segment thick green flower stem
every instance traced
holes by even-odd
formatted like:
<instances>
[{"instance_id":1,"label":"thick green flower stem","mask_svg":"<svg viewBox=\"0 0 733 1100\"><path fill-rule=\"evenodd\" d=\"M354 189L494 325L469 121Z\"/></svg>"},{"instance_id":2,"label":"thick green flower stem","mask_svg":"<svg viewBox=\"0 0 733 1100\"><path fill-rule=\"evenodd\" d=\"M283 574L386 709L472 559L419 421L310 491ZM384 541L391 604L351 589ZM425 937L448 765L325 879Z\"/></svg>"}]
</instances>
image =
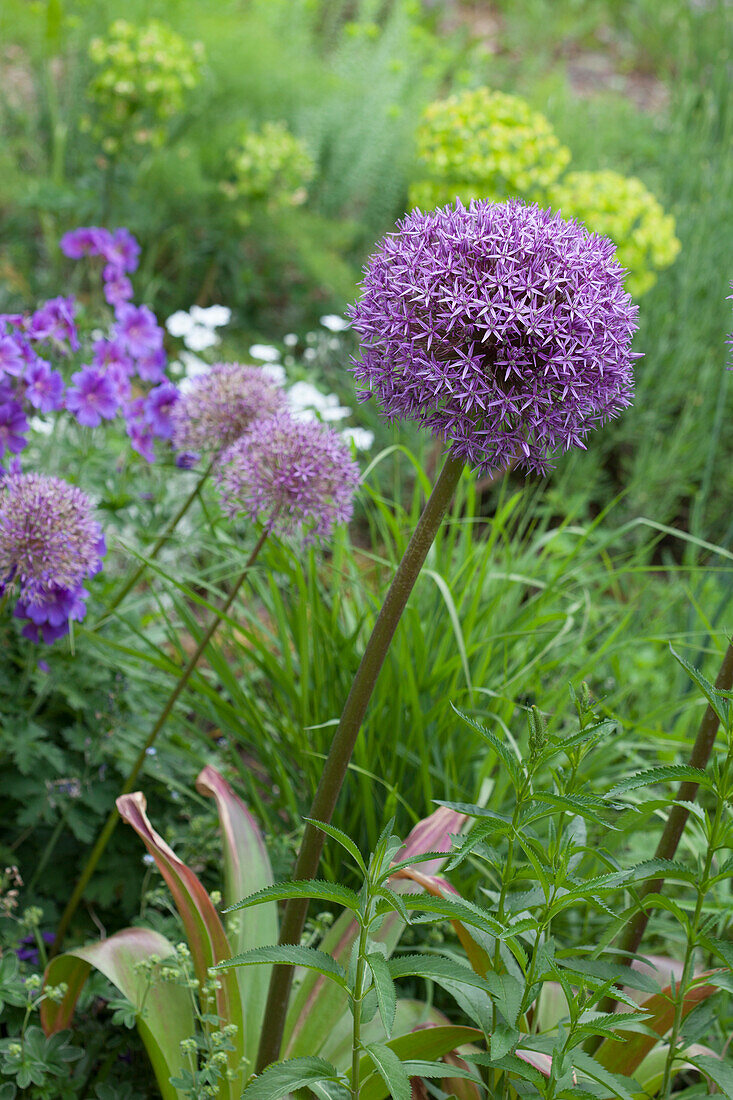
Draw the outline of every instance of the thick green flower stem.
<instances>
[{"instance_id":1,"label":"thick green flower stem","mask_svg":"<svg viewBox=\"0 0 733 1100\"><path fill-rule=\"evenodd\" d=\"M343 710L308 817L326 823L330 821L342 787L366 710L399 620L459 481L464 465L464 461L450 451L393 579L365 650ZM293 967L279 966L273 968L264 1020L268 1022L261 1039L257 1063L258 1072L279 1058L293 974ZM307 823L293 873L294 880L310 880L316 875L324 841L324 833ZM300 941L308 906L307 899L291 899L286 903L280 935L280 944L296 944Z\"/></svg>"},{"instance_id":2,"label":"thick green flower stem","mask_svg":"<svg viewBox=\"0 0 733 1100\"><path fill-rule=\"evenodd\" d=\"M655 859L673 860L689 816L689 804L695 801L699 785L692 781L684 781L680 785L655 852ZM720 721L712 707L707 705L689 760L689 765L705 771L714 747ZM650 917L650 911L641 906L634 914L626 926L618 946L622 953L617 960L620 964L630 966L640 945ZM731 641L724 656L715 685L718 690L730 691L733 686L733 643ZM651 894L660 892L664 884L663 877L645 883L640 892L640 901ZM599 1010L605 1012L612 1011L615 1001L611 994L600 1003Z\"/></svg>"},{"instance_id":3,"label":"thick green flower stem","mask_svg":"<svg viewBox=\"0 0 733 1100\"><path fill-rule=\"evenodd\" d=\"M119 793L123 796L133 790L148 753L164 726L222 620L229 612L243 583L254 563L267 537L267 528L261 534L242 572L239 576L225 602L210 623L195 650L184 666L175 687L168 698L145 743L142 747L129 774ZM88 858L83 870L61 918L51 953L52 957L59 952L71 921L119 820L119 815L115 806L107 819Z\"/></svg>"},{"instance_id":4,"label":"thick green flower stem","mask_svg":"<svg viewBox=\"0 0 733 1100\"><path fill-rule=\"evenodd\" d=\"M103 618L97 623L97 627L109 618L114 611L139 581L146 569L148 564L156 558L160 550L170 538L181 520L199 495L203 486L210 474L214 464L215 457L209 463L192 490L156 541L145 559L121 587L105 610Z\"/></svg>"}]
</instances>

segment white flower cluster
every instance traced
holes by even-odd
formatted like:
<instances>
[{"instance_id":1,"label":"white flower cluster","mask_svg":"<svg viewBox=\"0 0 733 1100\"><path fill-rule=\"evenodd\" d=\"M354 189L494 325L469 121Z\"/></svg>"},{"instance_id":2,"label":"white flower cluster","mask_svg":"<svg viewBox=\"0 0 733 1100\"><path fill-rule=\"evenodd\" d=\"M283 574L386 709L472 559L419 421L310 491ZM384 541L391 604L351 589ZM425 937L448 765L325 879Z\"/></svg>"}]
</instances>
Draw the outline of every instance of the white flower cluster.
<instances>
[{"instance_id":1,"label":"white flower cluster","mask_svg":"<svg viewBox=\"0 0 733 1100\"><path fill-rule=\"evenodd\" d=\"M315 385L306 381L297 381L288 387L286 369L282 363L280 350L275 345L253 344L249 349L249 357L262 364L261 370L273 383L286 389L286 396L296 419L326 422L339 422L352 415L353 410L340 405L337 395L324 393ZM219 343L219 337L215 329L228 324L232 313L224 306L215 305L207 308L192 306L189 311L177 311L167 319L166 328L171 335L182 340L188 350L180 352L179 360L186 376L178 386L184 394L190 387L194 378L208 371L210 365L193 353L205 350ZM347 427L340 433L359 450L369 449L374 443L373 433L361 427ZM332 333L339 333L349 328L349 322L337 315L324 315L320 319L322 326ZM282 341L289 350L297 345L299 337L289 332ZM311 348L307 348L305 354L307 360L314 359L316 352ZM309 335L305 342L310 343L317 338L315 333ZM284 363L292 365L294 361L291 356L287 356Z\"/></svg>"},{"instance_id":2,"label":"white flower cluster","mask_svg":"<svg viewBox=\"0 0 733 1100\"><path fill-rule=\"evenodd\" d=\"M216 329L227 325L231 318L231 309L220 305L213 305L206 308L194 305L188 312L180 310L172 314L165 323L166 328L171 335L182 340L187 349L193 352L202 351L219 343L220 339Z\"/></svg>"}]
</instances>

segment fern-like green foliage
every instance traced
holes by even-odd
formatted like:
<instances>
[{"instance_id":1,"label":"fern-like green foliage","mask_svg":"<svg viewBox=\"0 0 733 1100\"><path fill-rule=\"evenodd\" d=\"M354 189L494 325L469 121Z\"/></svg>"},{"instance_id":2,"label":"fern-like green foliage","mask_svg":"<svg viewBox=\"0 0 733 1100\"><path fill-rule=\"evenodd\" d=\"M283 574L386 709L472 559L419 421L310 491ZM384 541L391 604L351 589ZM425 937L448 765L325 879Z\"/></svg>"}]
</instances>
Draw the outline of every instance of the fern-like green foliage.
<instances>
[{"instance_id":1,"label":"fern-like green foliage","mask_svg":"<svg viewBox=\"0 0 733 1100\"><path fill-rule=\"evenodd\" d=\"M649 290L657 280L657 272L672 264L682 247L675 233L675 219L666 213L657 199L638 178L624 176L613 171L571 172L552 188L549 195L551 205L565 216L579 219L592 231L610 237L617 245L618 260L629 270L625 285L631 294L638 296Z\"/></svg>"},{"instance_id":2,"label":"fern-like green foliage","mask_svg":"<svg viewBox=\"0 0 733 1100\"><path fill-rule=\"evenodd\" d=\"M409 189L410 204L429 209L459 198L465 202L473 198L504 199L514 197L537 199L556 181L570 160L570 151L560 143L547 119L520 97L482 87L429 104L417 130L417 151L421 177Z\"/></svg>"},{"instance_id":3,"label":"fern-like green foliage","mask_svg":"<svg viewBox=\"0 0 733 1100\"><path fill-rule=\"evenodd\" d=\"M166 135L165 123L183 110L186 93L199 82L203 49L200 43L189 43L164 23L154 19L142 27L119 18L110 27L106 36L93 38L89 46L89 58L98 68L87 89L87 95L96 110L96 120L86 119L86 127L94 129L106 154L115 155L129 139L141 146L162 146Z\"/></svg>"}]
</instances>

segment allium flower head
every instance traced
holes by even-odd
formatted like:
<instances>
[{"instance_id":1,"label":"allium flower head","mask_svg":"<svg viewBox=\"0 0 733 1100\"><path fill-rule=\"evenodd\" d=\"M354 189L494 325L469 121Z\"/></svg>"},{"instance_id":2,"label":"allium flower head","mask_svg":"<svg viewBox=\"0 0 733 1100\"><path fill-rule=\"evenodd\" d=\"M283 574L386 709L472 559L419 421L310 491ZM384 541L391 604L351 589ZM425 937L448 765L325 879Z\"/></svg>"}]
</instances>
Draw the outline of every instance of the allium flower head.
<instances>
[{"instance_id":1,"label":"allium flower head","mask_svg":"<svg viewBox=\"0 0 733 1100\"><path fill-rule=\"evenodd\" d=\"M177 450L194 451L217 450L232 443L248 429L255 418L265 417L284 407L285 399L281 391L268 380L260 368L236 363L216 363L206 374L197 376L185 393L172 409L173 443Z\"/></svg>"},{"instance_id":2,"label":"allium flower head","mask_svg":"<svg viewBox=\"0 0 733 1100\"><path fill-rule=\"evenodd\" d=\"M364 399L374 395L387 419L413 419L425 425L471 465L484 472L515 461L529 471L545 472L554 449L581 446L588 431L630 404L633 390L631 340L638 312L623 287L623 269L616 261L613 243L556 214L515 201L497 204L476 200L467 210L459 203L428 213L412 212L382 241L366 267L362 296L349 313L362 340L362 352L353 369Z\"/></svg>"},{"instance_id":3,"label":"allium flower head","mask_svg":"<svg viewBox=\"0 0 733 1100\"><path fill-rule=\"evenodd\" d=\"M23 473L5 478L0 487L0 579L7 582L10 578L19 585L21 600L29 606L46 604L50 597L57 601L59 589L76 590L87 577L99 571L104 550L100 525L94 518L91 501L81 490L59 478L33 473Z\"/></svg>"},{"instance_id":4,"label":"allium flower head","mask_svg":"<svg viewBox=\"0 0 733 1100\"><path fill-rule=\"evenodd\" d=\"M359 481L359 468L351 459L349 447L336 432L324 425L296 420L287 412L279 412L269 418L256 420L248 432L236 441L223 455L219 479L226 510L231 517L244 512L276 533L283 535L302 534L307 541L329 537L335 524L347 522L351 518L353 496Z\"/></svg>"}]
</instances>

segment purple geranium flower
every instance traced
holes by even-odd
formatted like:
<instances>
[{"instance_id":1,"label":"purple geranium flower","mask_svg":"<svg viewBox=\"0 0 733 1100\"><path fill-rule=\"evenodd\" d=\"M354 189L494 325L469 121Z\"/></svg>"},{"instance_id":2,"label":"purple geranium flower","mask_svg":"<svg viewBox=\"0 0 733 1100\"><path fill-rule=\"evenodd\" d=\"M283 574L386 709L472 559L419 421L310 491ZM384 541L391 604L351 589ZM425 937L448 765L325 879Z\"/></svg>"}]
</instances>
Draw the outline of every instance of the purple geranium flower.
<instances>
[{"instance_id":1,"label":"purple geranium flower","mask_svg":"<svg viewBox=\"0 0 733 1100\"><path fill-rule=\"evenodd\" d=\"M623 287L624 270L617 261L613 242L549 211L517 202L473 201L467 210L459 203L424 214L414 210L381 243L367 265L361 298L349 313L362 341L361 357L354 361L354 375L364 390L362 400L374 395L387 419L413 419L430 428L457 455L484 472L515 462L529 470L545 472L554 449L581 446L588 431L630 404L633 390L631 338L635 330L637 310Z\"/></svg>"},{"instance_id":2,"label":"purple geranium flower","mask_svg":"<svg viewBox=\"0 0 733 1100\"><path fill-rule=\"evenodd\" d=\"M38 946L35 935L32 933L20 939L18 946L14 952L19 961L29 962L32 967L38 967L40 962ZM52 932L43 932L42 936L43 944L50 945L55 941L55 934Z\"/></svg>"},{"instance_id":3,"label":"purple geranium flower","mask_svg":"<svg viewBox=\"0 0 733 1100\"><path fill-rule=\"evenodd\" d=\"M128 277L118 271L112 278L105 279L104 284L104 296L110 306L117 307L129 301L133 296L133 287Z\"/></svg>"},{"instance_id":4,"label":"purple geranium flower","mask_svg":"<svg viewBox=\"0 0 733 1100\"><path fill-rule=\"evenodd\" d=\"M125 228L119 228L105 238L100 249L101 254L111 267L118 271L132 273L137 269L141 249L135 237ZM109 277L105 274L105 280Z\"/></svg>"},{"instance_id":5,"label":"purple geranium flower","mask_svg":"<svg viewBox=\"0 0 733 1100\"><path fill-rule=\"evenodd\" d=\"M165 370L167 359L164 349L161 347L156 350L148 353L139 357L136 362L136 369L137 373L142 380L150 382L161 382L165 377Z\"/></svg>"},{"instance_id":6,"label":"purple geranium flower","mask_svg":"<svg viewBox=\"0 0 733 1100\"><path fill-rule=\"evenodd\" d=\"M75 323L75 302L73 297L58 297L47 301L29 318L26 324L26 331L29 338L34 341L51 340L61 346L67 342L72 351L77 351L80 345Z\"/></svg>"},{"instance_id":7,"label":"purple geranium flower","mask_svg":"<svg viewBox=\"0 0 733 1100\"><path fill-rule=\"evenodd\" d=\"M25 395L32 406L43 413L47 413L62 408L63 404L64 381L60 372L52 369L49 363L39 357L32 365L27 368L24 376L26 385Z\"/></svg>"},{"instance_id":8,"label":"purple geranium flower","mask_svg":"<svg viewBox=\"0 0 733 1100\"><path fill-rule=\"evenodd\" d=\"M22 374L26 366L26 362L22 347L17 339L13 336L0 336L0 375L4 374L16 377Z\"/></svg>"},{"instance_id":9,"label":"purple geranium flower","mask_svg":"<svg viewBox=\"0 0 733 1100\"><path fill-rule=\"evenodd\" d=\"M27 442L23 433L30 429L20 404L15 401L11 400L0 403L0 458L8 451L13 454L17 454L25 447Z\"/></svg>"},{"instance_id":10,"label":"purple geranium flower","mask_svg":"<svg viewBox=\"0 0 733 1100\"><path fill-rule=\"evenodd\" d=\"M170 382L165 382L150 391L147 396L144 403L144 412L145 418L152 428L155 435L165 438L171 438L173 430L171 415L173 407L180 397L178 389Z\"/></svg>"},{"instance_id":11,"label":"purple geranium flower","mask_svg":"<svg viewBox=\"0 0 733 1100\"><path fill-rule=\"evenodd\" d=\"M61 239L59 246L62 252L71 259L79 259L85 256L94 256L99 255L106 240L110 236L107 230L91 226L93 227L80 227L65 234Z\"/></svg>"},{"instance_id":12,"label":"purple geranium flower","mask_svg":"<svg viewBox=\"0 0 733 1100\"><path fill-rule=\"evenodd\" d=\"M80 424L92 427L99 425L102 418L111 419L117 414L118 402L113 381L99 369L86 365L82 370L74 373L71 378L74 388L67 390L66 406L76 417Z\"/></svg>"},{"instance_id":13,"label":"purple geranium flower","mask_svg":"<svg viewBox=\"0 0 733 1100\"><path fill-rule=\"evenodd\" d=\"M338 433L321 423L297 420L288 412L282 411L269 418L256 420L245 434L226 450L222 457L219 481L228 515L234 516L243 511L278 534L291 535L299 533L308 541L318 538L328 538L335 524L347 522L351 516L353 496L359 481L359 469L351 458L350 449Z\"/></svg>"},{"instance_id":14,"label":"purple geranium flower","mask_svg":"<svg viewBox=\"0 0 733 1100\"><path fill-rule=\"evenodd\" d=\"M116 319L115 334L124 344L131 356L137 360L151 353L159 351L163 345L163 333L157 322L153 313L145 306L137 307L131 304L123 304L116 309Z\"/></svg>"},{"instance_id":15,"label":"purple geranium flower","mask_svg":"<svg viewBox=\"0 0 733 1100\"><path fill-rule=\"evenodd\" d=\"M82 621L86 613L86 605L85 601L90 593L81 585L71 589L51 585L37 602L31 603L21 599L17 602L13 613L16 618L28 620L20 633L34 643L50 644L69 633L69 621Z\"/></svg>"},{"instance_id":16,"label":"purple geranium flower","mask_svg":"<svg viewBox=\"0 0 733 1100\"><path fill-rule=\"evenodd\" d=\"M112 368L130 375L133 371L133 363L121 339L99 339L93 343L93 365L103 371Z\"/></svg>"},{"instance_id":17,"label":"purple geranium flower","mask_svg":"<svg viewBox=\"0 0 733 1100\"><path fill-rule=\"evenodd\" d=\"M139 397L127 404L125 411L126 430L133 449L151 463L155 460L154 443L154 434L147 417L146 406L146 399Z\"/></svg>"}]
</instances>

